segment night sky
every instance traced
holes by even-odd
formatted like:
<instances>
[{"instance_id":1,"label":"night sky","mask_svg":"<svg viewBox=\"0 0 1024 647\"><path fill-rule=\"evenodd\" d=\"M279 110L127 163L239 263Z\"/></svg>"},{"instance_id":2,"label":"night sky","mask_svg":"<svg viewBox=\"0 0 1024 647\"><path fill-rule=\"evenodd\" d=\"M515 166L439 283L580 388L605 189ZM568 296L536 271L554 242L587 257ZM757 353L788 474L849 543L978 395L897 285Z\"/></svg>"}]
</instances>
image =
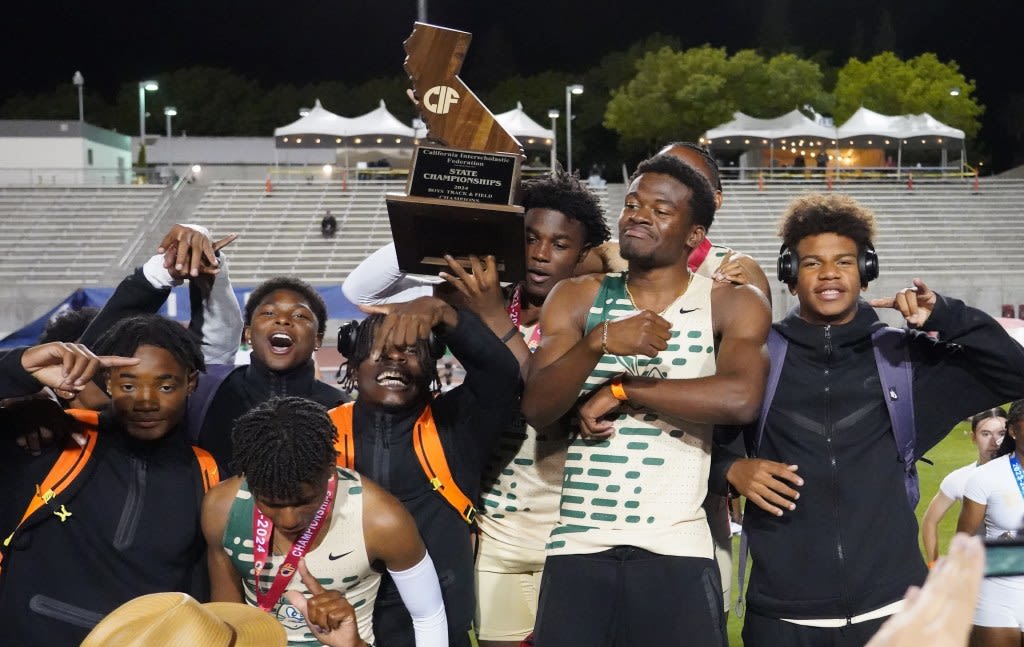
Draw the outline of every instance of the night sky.
<instances>
[{"instance_id":1,"label":"night sky","mask_svg":"<svg viewBox=\"0 0 1024 647\"><path fill-rule=\"evenodd\" d=\"M550 69L583 72L607 52L624 48L656 31L679 38L685 48L708 42L728 49L755 48L774 38L791 43L805 56L827 50L830 64L842 65L860 41L871 53L883 12L888 12L895 35L896 53L905 58L934 50L942 60L956 60L967 77L976 79L981 102L987 106L981 138L994 143L1005 135L1008 104L1013 95L1024 95L1024 76L1020 69L1024 3L1019 0L863 0L719 0L697 3L666 0L591 1L529 0L432 0L427 11L430 22L473 32L474 40L461 76L472 88L515 73L527 75ZM416 0L344 0L287 3L264 0L187 0L152 2L113 0L102 2L66 1L8 3L4 11L5 35L0 40L0 53L8 69L0 100L16 94L50 90L81 69L88 89L112 93L119 84L193 65L222 66L269 84L339 80L350 84L401 72L402 44L416 17Z\"/></svg>"}]
</instances>

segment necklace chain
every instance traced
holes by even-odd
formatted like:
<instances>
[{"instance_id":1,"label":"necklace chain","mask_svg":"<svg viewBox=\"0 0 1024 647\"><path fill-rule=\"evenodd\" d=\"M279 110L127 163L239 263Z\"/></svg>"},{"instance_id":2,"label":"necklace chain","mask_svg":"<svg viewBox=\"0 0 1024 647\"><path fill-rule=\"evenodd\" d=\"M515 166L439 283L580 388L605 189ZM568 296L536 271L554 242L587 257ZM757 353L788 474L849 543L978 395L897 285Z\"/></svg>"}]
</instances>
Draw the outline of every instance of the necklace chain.
<instances>
[{"instance_id":1,"label":"necklace chain","mask_svg":"<svg viewBox=\"0 0 1024 647\"><path fill-rule=\"evenodd\" d=\"M658 315L663 316L677 299L686 293L692 281L692 273L687 267L687 273L686 282L682 289L665 307ZM629 277L627 272L624 282L624 286L628 297L635 310L640 311L642 310L637 303L637 302L629 288L628 281Z\"/></svg>"}]
</instances>

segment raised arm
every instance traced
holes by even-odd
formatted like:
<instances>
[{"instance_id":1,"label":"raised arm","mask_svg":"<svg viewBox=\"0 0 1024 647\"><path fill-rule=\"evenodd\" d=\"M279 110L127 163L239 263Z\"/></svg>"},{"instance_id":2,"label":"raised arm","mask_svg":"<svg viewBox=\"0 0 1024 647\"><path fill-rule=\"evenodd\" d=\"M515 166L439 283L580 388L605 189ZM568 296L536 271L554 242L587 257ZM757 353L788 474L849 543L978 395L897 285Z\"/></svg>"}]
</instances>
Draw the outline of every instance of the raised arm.
<instances>
[{"instance_id":1,"label":"raised arm","mask_svg":"<svg viewBox=\"0 0 1024 647\"><path fill-rule=\"evenodd\" d=\"M376 251L360 263L348 276L342 284L342 291L348 300L357 305L375 305L408 301L419 297L432 295L434 287L439 281L438 279L405 274L399 268L395 243L390 243Z\"/></svg>"}]
</instances>

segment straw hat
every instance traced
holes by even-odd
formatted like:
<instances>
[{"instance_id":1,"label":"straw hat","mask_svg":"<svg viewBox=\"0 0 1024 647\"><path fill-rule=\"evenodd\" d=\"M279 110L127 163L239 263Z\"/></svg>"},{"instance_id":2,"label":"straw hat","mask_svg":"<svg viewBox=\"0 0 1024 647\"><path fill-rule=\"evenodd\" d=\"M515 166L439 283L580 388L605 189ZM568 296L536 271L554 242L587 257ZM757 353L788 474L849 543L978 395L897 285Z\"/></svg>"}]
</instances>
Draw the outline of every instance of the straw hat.
<instances>
[{"instance_id":1,"label":"straw hat","mask_svg":"<svg viewBox=\"0 0 1024 647\"><path fill-rule=\"evenodd\" d=\"M169 592L141 596L122 605L105 617L89 634L82 643L82 647L285 647L287 641L284 628L274 617L257 608L239 603L220 602L201 604L185 593Z\"/></svg>"}]
</instances>

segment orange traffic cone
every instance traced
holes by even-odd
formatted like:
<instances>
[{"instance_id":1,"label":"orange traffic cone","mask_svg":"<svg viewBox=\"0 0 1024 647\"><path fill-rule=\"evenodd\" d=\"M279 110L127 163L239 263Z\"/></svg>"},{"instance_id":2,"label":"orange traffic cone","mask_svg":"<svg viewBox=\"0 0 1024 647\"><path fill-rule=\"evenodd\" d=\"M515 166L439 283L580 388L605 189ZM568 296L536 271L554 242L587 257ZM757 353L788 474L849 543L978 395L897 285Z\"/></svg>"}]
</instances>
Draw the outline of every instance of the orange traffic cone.
<instances>
[{"instance_id":1,"label":"orange traffic cone","mask_svg":"<svg viewBox=\"0 0 1024 647\"><path fill-rule=\"evenodd\" d=\"M977 194L980 190L980 186L979 173L978 169L974 169L973 192Z\"/></svg>"},{"instance_id":2,"label":"orange traffic cone","mask_svg":"<svg viewBox=\"0 0 1024 647\"><path fill-rule=\"evenodd\" d=\"M914 189L914 184L913 177L912 173L908 173L908 175L907 186L908 190L913 191Z\"/></svg>"},{"instance_id":3,"label":"orange traffic cone","mask_svg":"<svg viewBox=\"0 0 1024 647\"><path fill-rule=\"evenodd\" d=\"M763 173L759 173L758 182L758 189L759 191L763 191L765 186L765 182Z\"/></svg>"}]
</instances>

